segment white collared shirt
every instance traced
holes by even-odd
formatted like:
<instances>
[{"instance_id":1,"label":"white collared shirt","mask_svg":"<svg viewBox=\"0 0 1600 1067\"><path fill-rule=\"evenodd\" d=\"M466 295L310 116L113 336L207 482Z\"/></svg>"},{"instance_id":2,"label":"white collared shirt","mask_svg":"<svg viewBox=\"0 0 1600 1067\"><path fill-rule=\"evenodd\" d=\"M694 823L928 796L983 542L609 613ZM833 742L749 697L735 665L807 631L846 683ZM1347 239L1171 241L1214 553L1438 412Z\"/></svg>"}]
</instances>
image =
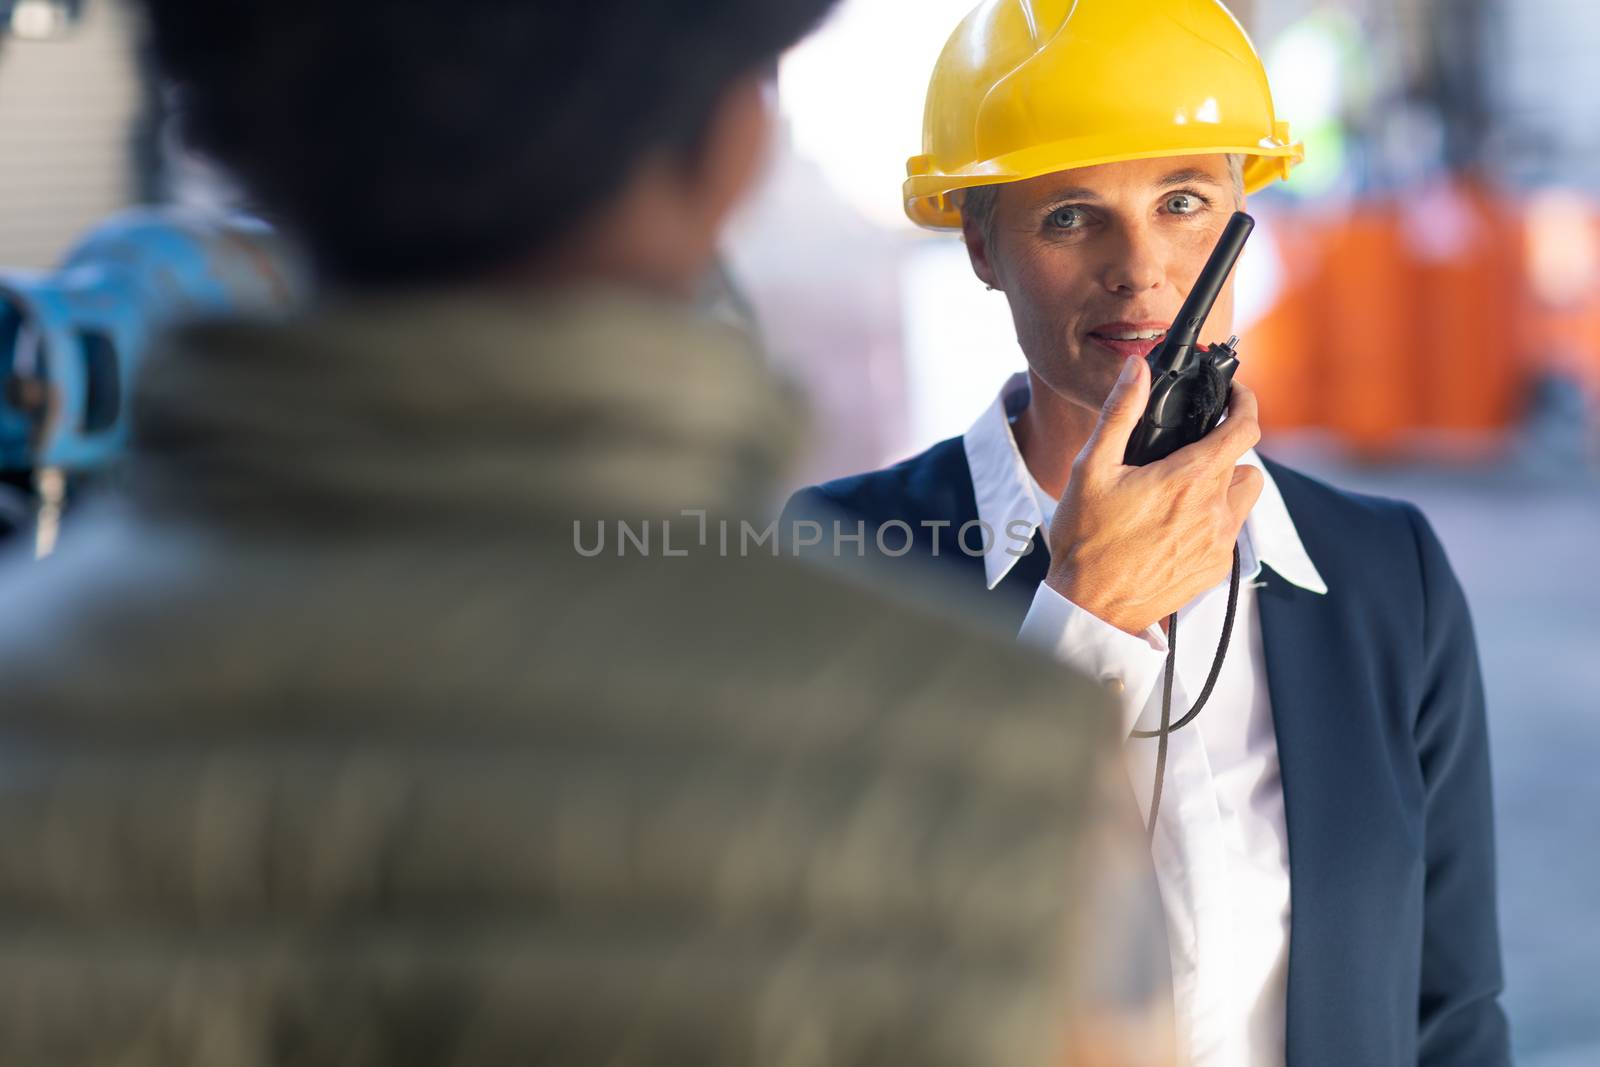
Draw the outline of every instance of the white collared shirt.
<instances>
[{"instance_id":1,"label":"white collared shirt","mask_svg":"<svg viewBox=\"0 0 1600 1067\"><path fill-rule=\"evenodd\" d=\"M1281 1067L1284 1063L1290 888L1285 810L1254 585L1264 563L1283 579L1319 595L1328 591L1302 544L1272 477L1262 467L1266 483L1239 537L1242 579L1233 638L1214 693L1200 717L1170 736L1165 781L1152 853L1168 923L1177 1016L1192 1067ZM1041 583L1018 636L1107 684L1121 696L1125 732L1158 727L1166 644L1159 626L1137 637L1110 626ZM1056 504L1028 472L1012 432L1011 417L1027 403L1028 377L1018 373L963 438L981 519L998 531L1017 519L1046 530ZM1181 609L1172 703L1174 719L1186 712L1209 674L1223 623L1228 587L1224 582ZM1129 738L1123 751L1142 814L1148 819L1157 741ZM1015 541L997 537L984 558L989 589L994 589L1016 563ZM1252 450L1240 461L1261 468L1261 459Z\"/></svg>"}]
</instances>

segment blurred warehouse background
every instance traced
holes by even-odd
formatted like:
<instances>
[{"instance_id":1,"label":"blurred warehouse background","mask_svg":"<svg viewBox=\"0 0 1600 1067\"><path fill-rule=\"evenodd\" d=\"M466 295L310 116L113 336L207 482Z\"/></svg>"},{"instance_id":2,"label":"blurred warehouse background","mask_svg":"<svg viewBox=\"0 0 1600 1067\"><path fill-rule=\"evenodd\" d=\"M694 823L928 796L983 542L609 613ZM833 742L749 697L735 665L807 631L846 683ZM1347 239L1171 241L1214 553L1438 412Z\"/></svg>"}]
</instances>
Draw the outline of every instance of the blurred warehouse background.
<instances>
[{"instance_id":1,"label":"blurred warehouse background","mask_svg":"<svg viewBox=\"0 0 1600 1067\"><path fill-rule=\"evenodd\" d=\"M1481 632L1495 737L1508 995L1521 1062L1536 1067L1600 1063L1600 1015L1591 980L1600 956L1600 775L1600 656L1600 408L1600 70L1600 6L1566 0L1237 0L1232 5L1269 61L1280 114L1307 143L1308 161L1287 184L1251 201L1261 226L1240 269L1241 375L1261 394L1268 449L1351 487L1413 498L1433 517L1462 574ZM784 61L779 82L785 134L764 189L742 214L727 250L730 272L778 360L814 399L816 444L797 484L881 465L964 430L1021 362L1002 295L983 291L955 237L918 232L900 214L904 158L918 150L925 79L946 36L973 0L846 0L826 28ZM0 7L11 31L0 50L0 266L45 269L103 217L136 202L226 202L226 183L177 151L128 10L113 0L20 0Z\"/></svg>"},{"instance_id":2,"label":"blurred warehouse background","mask_svg":"<svg viewBox=\"0 0 1600 1067\"><path fill-rule=\"evenodd\" d=\"M1240 11L1269 62L1279 110L1307 143L1309 161L1288 184L1251 201L1263 224L1241 267L1241 332L1249 342L1246 378L1261 394L1267 427L1368 459L1471 459L1502 454L1528 431L1568 462L1593 461L1593 400L1600 382L1600 229L1591 194L1600 188L1600 123L1594 122L1589 58L1600 35L1600 10L1559 0L1511 3L1492 0L1314 3L1303 0L1255 0ZM830 27L786 62L781 83L791 142L767 197L752 210L733 252L776 346L816 395L828 433L811 474L828 476L902 454L964 429L1007 371L1020 366L1003 298L975 284L958 241L915 231L901 216L897 193L905 158L916 149L926 72L968 0L928 0L912 18L893 0L851 0Z\"/></svg>"},{"instance_id":3,"label":"blurred warehouse background","mask_svg":"<svg viewBox=\"0 0 1600 1067\"><path fill-rule=\"evenodd\" d=\"M1244 375L1263 397L1264 418L1274 436L1364 460L1473 462L1534 453L1554 467L1592 467L1597 457L1596 398L1600 391L1600 135L1591 55L1600 38L1600 9L1566 0L1247 1L1234 4L1268 59L1279 107L1308 146L1308 161L1289 182L1252 199L1263 224L1242 264L1239 332L1249 341ZM785 60L779 84L786 134L765 190L741 217L728 250L734 278L756 310L771 349L815 397L819 436L806 481L880 464L963 429L1008 372L1021 366L1003 299L975 284L958 240L913 229L897 198L905 160L918 146L925 79L948 31L970 6L969 0L922 0L913 19L897 0L847 0L827 27ZM128 11L115 0L20 0L6 5L11 33L0 56L0 251L7 267L48 268L91 224L132 202L226 200L221 181L177 152Z\"/></svg>"}]
</instances>

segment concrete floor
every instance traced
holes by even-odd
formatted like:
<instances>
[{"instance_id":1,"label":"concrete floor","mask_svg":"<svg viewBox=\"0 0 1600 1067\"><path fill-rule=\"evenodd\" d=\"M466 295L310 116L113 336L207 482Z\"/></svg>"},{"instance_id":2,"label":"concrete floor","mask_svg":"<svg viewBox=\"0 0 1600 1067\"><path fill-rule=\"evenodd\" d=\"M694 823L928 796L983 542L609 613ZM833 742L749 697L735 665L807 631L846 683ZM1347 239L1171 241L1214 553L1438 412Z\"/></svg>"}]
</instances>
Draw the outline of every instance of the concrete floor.
<instances>
[{"instance_id":1,"label":"concrete floor","mask_svg":"<svg viewBox=\"0 0 1600 1067\"><path fill-rule=\"evenodd\" d=\"M1473 609L1488 693L1495 779L1503 938L1508 982L1505 1000L1521 1067L1592 1067L1600 1063L1600 705L1600 477L1544 472L1531 463L1459 470L1434 467L1364 468L1334 461L1303 449L1266 449L1269 453L1344 487L1412 500L1424 509L1448 550Z\"/></svg>"}]
</instances>

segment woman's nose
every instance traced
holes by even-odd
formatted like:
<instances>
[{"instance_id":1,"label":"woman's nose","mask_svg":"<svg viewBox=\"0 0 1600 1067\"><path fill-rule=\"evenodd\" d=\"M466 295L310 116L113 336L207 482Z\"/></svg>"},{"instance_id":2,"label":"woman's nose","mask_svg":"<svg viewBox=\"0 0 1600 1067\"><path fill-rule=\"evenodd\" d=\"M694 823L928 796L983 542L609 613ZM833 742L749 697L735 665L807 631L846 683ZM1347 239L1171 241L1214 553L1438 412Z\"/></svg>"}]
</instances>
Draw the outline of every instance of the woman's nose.
<instances>
[{"instance_id":1,"label":"woman's nose","mask_svg":"<svg viewBox=\"0 0 1600 1067\"><path fill-rule=\"evenodd\" d=\"M1125 295L1132 295L1158 289L1165 280L1164 258L1150 230L1140 227L1121 228L1108 251L1108 260L1103 271L1103 283L1109 291Z\"/></svg>"}]
</instances>

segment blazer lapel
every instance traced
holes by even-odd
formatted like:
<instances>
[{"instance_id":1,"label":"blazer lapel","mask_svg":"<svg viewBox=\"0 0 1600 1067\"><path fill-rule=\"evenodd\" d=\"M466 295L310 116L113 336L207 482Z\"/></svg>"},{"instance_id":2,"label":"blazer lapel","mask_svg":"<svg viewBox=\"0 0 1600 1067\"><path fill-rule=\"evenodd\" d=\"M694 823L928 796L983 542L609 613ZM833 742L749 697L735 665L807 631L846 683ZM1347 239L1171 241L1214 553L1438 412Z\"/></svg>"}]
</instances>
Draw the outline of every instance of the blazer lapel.
<instances>
[{"instance_id":1,"label":"blazer lapel","mask_svg":"<svg viewBox=\"0 0 1600 1067\"><path fill-rule=\"evenodd\" d=\"M1347 801L1357 784L1353 779L1363 764L1356 732L1348 729L1348 711L1357 700L1349 667L1359 661L1349 626L1341 626L1331 597L1299 589L1266 567L1258 599L1263 644L1285 800L1291 882L1291 912L1287 999L1287 1048L1289 1063L1319 1063L1319 1049L1337 1048L1337 1013L1328 1006L1342 1002L1338 967L1350 931L1336 888L1344 881L1339 868L1360 854L1360 842L1349 840L1354 832Z\"/></svg>"}]
</instances>

